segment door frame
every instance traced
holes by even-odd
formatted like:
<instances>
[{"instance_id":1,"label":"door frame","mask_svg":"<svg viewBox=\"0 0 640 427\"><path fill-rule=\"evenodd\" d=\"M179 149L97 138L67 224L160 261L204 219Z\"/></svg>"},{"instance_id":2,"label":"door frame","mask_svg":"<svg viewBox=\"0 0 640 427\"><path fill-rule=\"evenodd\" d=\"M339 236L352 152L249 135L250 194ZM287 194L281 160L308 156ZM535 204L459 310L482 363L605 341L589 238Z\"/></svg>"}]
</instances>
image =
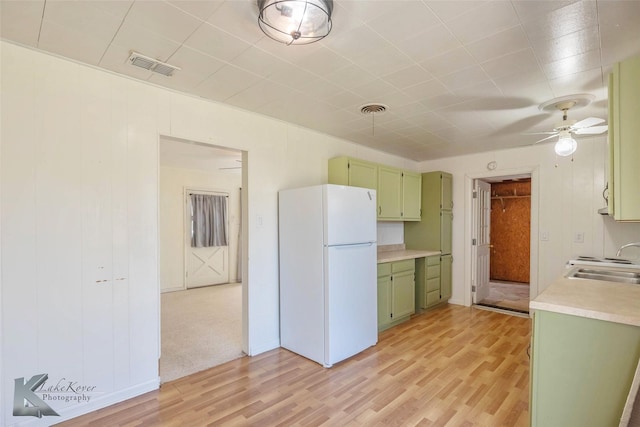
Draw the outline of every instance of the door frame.
<instances>
[{"instance_id":1,"label":"door frame","mask_svg":"<svg viewBox=\"0 0 640 427\"><path fill-rule=\"evenodd\" d=\"M197 288L198 286L190 288L187 285L187 280L189 248L187 244L188 234L188 229L191 222L190 205L189 193L226 196L227 212L229 211L229 193L226 191L200 187L184 186L183 189L184 211L183 232L183 272L182 276L183 282L183 290ZM230 244L227 244L228 252L226 263L227 275L230 275ZM229 225L229 217L227 214L226 223L226 227L228 231L230 230Z\"/></svg>"},{"instance_id":2,"label":"door frame","mask_svg":"<svg viewBox=\"0 0 640 427\"><path fill-rule=\"evenodd\" d=\"M241 155L241 190L240 194L241 210L240 225L242 232L238 243L241 247L240 259L241 267L242 311L241 315L242 331L242 351L249 356L257 354L255 350L251 350L252 339L249 328L250 309L249 304L249 231L249 211L250 207L249 198L249 174L250 152L246 149L215 144L191 138L174 136L167 133L158 133L156 142L157 178L157 223L160 224L160 187L161 183L160 174L160 147L162 138L179 141L189 144L193 143L214 148L220 148L239 151ZM158 357L161 357L162 342L161 337L161 306L160 301L162 293L160 283L161 271L160 273L161 263L160 257L161 251L160 226L158 225L156 244L157 270L157 278L158 316L157 320L158 334Z\"/></svg>"},{"instance_id":3,"label":"door frame","mask_svg":"<svg viewBox=\"0 0 640 427\"><path fill-rule=\"evenodd\" d=\"M539 275L538 267L539 253L538 234L539 226L538 222L539 212L539 166L533 166L510 169L505 169L483 172L465 174L464 187L465 208L464 223L464 257L465 261L464 282L464 306L472 306L472 283L474 276L473 267L475 263L473 259L473 247L472 243L474 214L473 209L473 183L474 179L506 178L518 175L531 175L531 181L530 254L530 299L534 299L538 295L539 289L538 279Z\"/></svg>"},{"instance_id":4,"label":"door frame","mask_svg":"<svg viewBox=\"0 0 640 427\"><path fill-rule=\"evenodd\" d=\"M490 249L491 236L490 238L491 228L491 203L490 196L488 202L489 218L484 217L487 208L485 204L481 203L481 198L479 193L472 199L472 239L476 240L475 245L472 244L471 260L472 266L472 303L476 304L488 295L490 279ZM488 261L484 263L488 277L486 275L486 284L484 278L478 279L478 275L480 268L480 246L483 246L489 253L486 257ZM491 187L489 183L483 179L475 179L472 181L473 191L477 193L481 192L480 183L489 187L489 197L490 195ZM488 242L480 236L486 233L479 228L488 219ZM479 296L482 287L480 282L487 286L486 293ZM475 284L475 292L473 289Z\"/></svg>"}]
</instances>

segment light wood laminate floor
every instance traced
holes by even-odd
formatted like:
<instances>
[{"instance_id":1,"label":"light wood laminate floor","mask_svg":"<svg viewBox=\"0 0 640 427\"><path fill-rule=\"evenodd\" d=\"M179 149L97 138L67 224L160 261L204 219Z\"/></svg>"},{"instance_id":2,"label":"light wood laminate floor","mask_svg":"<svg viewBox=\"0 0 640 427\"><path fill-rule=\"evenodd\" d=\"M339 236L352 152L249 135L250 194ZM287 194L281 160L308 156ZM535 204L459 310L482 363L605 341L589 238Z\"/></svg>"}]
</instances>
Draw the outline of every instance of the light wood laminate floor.
<instances>
[{"instance_id":1,"label":"light wood laminate floor","mask_svg":"<svg viewBox=\"0 0 640 427\"><path fill-rule=\"evenodd\" d=\"M79 426L353 426L528 426L529 372L528 348L531 325L530 319L477 309L450 305L415 316L408 322L381 333L377 345L329 369L282 349L276 349L254 357L245 357L181 379L163 384L161 389L61 424L66 427Z\"/></svg>"}]
</instances>

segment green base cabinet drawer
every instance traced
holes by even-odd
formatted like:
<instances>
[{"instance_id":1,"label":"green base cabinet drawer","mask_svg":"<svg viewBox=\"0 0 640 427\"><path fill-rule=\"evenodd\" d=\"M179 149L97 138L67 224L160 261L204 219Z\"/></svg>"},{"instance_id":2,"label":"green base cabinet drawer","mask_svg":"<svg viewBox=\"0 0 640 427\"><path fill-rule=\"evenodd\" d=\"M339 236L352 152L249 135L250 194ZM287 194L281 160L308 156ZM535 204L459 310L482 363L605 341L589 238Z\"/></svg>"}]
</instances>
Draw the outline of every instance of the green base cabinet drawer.
<instances>
[{"instance_id":1,"label":"green base cabinet drawer","mask_svg":"<svg viewBox=\"0 0 640 427\"><path fill-rule=\"evenodd\" d=\"M439 287L436 291L427 292L426 297L426 308L430 307L439 303L440 301L440 292Z\"/></svg>"},{"instance_id":2,"label":"green base cabinet drawer","mask_svg":"<svg viewBox=\"0 0 640 427\"><path fill-rule=\"evenodd\" d=\"M430 308L450 298L450 286L442 286L449 284L450 280L443 276L444 270L450 271L450 262L443 262L443 260L451 260L450 256L441 256L437 255L419 259L416 263L416 310L422 310Z\"/></svg>"},{"instance_id":3,"label":"green base cabinet drawer","mask_svg":"<svg viewBox=\"0 0 640 427\"><path fill-rule=\"evenodd\" d=\"M391 263L380 263L382 264L377 264L377 275L378 277L391 275Z\"/></svg>"},{"instance_id":4,"label":"green base cabinet drawer","mask_svg":"<svg viewBox=\"0 0 640 427\"><path fill-rule=\"evenodd\" d=\"M426 290L429 294L429 292L438 291L439 293L440 287L440 276L436 277L430 278L426 280Z\"/></svg>"},{"instance_id":5,"label":"green base cabinet drawer","mask_svg":"<svg viewBox=\"0 0 640 427\"><path fill-rule=\"evenodd\" d=\"M414 259L410 259L408 260L398 261L391 263L391 272L394 273L402 272L407 271L414 271L415 269L415 261Z\"/></svg>"}]
</instances>

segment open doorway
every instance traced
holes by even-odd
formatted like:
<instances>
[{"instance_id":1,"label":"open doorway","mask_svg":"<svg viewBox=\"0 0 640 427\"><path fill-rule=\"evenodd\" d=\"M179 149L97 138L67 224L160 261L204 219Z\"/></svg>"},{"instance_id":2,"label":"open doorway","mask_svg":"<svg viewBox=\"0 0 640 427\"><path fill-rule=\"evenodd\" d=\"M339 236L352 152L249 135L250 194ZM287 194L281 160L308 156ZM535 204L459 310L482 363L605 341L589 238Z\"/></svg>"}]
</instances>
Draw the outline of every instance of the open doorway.
<instances>
[{"instance_id":1,"label":"open doorway","mask_svg":"<svg viewBox=\"0 0 640 427\"><path fill-rule=\"evenodd\" d=\"M474 249L475 272L472 290L472 301L477 306L525 315L529 313L529 302L532 294L531 289L531 195L531 174L478 178L473 181Z\"/></svg>"},{"instance_id":2,"label":"open doorway","mask_svg":"<svg viewBox=\"0 0 640 427\"><path fill-rule=\"evenodd\" d=\"M242 255L242 156L242 151L166 137L160 137L160 243L161 325L161 347L160 374L161 382L167 382L226 362L242 356ZM204 236L197 231L206 227L208 235Z\"/></svg>"}]
</instances>

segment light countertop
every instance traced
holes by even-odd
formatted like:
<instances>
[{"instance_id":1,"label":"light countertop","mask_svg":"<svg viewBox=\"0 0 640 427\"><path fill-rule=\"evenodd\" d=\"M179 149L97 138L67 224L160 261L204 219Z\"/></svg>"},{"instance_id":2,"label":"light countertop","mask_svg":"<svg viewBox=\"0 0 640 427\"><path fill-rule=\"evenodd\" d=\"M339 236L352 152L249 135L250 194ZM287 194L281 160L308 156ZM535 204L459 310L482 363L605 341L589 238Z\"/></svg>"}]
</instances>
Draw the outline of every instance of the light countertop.
<instances>
[{"instance_id":1,"label":"light countertop","mask_svg":"<svg viewBox=\"0 0 640 427\"><path fill-rule=\"evenodd\" d=\"M403 260L427 257L441 254L441 251L425 250L417 250L405 249L403 245L389 245L386 247L381 246L378 248L377 259L377 263L382 263L399 261Z\"/></svg>"},{"instance_id":2,"label":"light countertop","mask_svg":"<svg viewBox=\"0 0 640 427\"><path fill-rule=\"evenodd\" d=\"M530 308L619 323L636 326L640 326L640 285L593 280L567 278L563 275L530 302Z\"/></svg>"}]
</instances>

